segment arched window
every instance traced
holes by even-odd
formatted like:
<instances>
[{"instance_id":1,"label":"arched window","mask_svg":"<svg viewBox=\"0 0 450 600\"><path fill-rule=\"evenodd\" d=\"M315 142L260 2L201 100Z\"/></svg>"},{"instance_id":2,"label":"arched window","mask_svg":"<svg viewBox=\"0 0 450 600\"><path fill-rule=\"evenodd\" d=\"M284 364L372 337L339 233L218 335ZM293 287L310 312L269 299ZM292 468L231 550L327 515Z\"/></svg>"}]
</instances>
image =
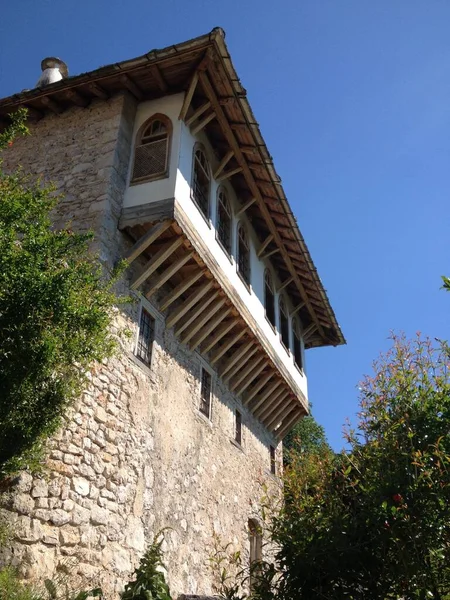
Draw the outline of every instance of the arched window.
<instances>
[{"instance_id":1,"label":"arched window","mask_svg":"<svg viewBox=\"0 0 450 600\"><path fill-rule=\"evenodd\" d=\"M204 150L199 144L194 147L193 166L192 183L191 194L192 198L202 213L207 218L209 218L209 207L210 185L210 169Z\"/></svg>"},{"instance_id":2,"label":"arched window","mask_svg":"<svg viewBox=\"0 0 450 600\"><path fill-rule=\"evenodd\" d=\"M232 215L230 203L225 189L221 187L218 191L217 200L217 236L219 241L228 254L231 254L231 233Z\"/></svg>"},{"instance_id":3,"label":"arched window","mask_svg":"<svg viewBox=\"0 0 450 600\"><path fill-rule=\"evenodd\" d=\"M272 278L270 273L268 269L266 269L264 275L264 295L265 313L266 317L274 328L276 326L275 315L275 291Z\"/></svg>"},{"instance_id":4,"label":"arched window","mask_svg":"<svg viewBox=\"0 0 450 600\"><path fill-rule=\"evenodd\" d=\"M247 232L243 224L241 222L238 226L238 230L237 265L238 273L240 274L246 284L250 286L250 248L248 236Z\"/></svg>"},{"instance_id":5,"label":"arched window","mask_svg":"<svg viewBox=\"0 0 450 600\"><path fill-rule=\"evenodd\" d=\"M253 519L249 519L248 524L249 538L250 546L249 550L250 574L250 587L251 589L257 576L258 568L262 560L262 553L263 539L261 527L257 521Z\"/></svg>"},{"instance_id":6,"label":"arched window","mask_svg":"<svg viewBox=\"0 0 450 600\"><path fill-rule=\"evenodd\" d=\"M292 323L293 335L293 349L294 361L300 370L303 370L302 354L301 343L301 337L299 323L297 319L298 318L294 318Z\"/></svg>"},{"instance_id":7,"label":"arched window","mask_svg":"<svg viewBox=\"0 0 450 600\"><path fill-rule=\"evenodd\" d=\"M279 321L281 337L282 342L287 349L289 349L289 321L287 309L285 302L283 297L280 297L279 304Z\"/></svg>"},{"instance_id":8,"label":"arched window","mask_svg":"<svg viewBox=\"0 0 450 600\"><path fill-rule=\"evenodd\" d=\"M169 155L170 139L172 130L171 121L165 115L157 114L151 117L141 128L137 134L134 155L133 169L131 183L168 177L169 167Z\"/></svg>"}]
</instances>

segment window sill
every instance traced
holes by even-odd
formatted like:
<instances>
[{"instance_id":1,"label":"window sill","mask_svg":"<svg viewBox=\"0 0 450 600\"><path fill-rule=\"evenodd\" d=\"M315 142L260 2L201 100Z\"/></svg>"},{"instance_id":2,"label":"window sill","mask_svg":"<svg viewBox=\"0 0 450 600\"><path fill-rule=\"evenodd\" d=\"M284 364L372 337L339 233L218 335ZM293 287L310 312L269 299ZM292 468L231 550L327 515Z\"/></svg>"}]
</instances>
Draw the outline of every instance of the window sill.
<instances>
[{"instance_id":1,"label":"window sill","mask_svg":"<svg viewBox=\"0 0 450 600\"><path fill-rule=\"evenodd\" d=\"M133 180L130 180L129 185L130 187L133 186L139 185L145 183L151 182L168 178L169 177L169 173L167 170L165 173L156 175Z\"/></svg>"},{"instance_id":2,"label":"window sill","mask_svg":"<svg viewBox=\"0 0 450 600\"><path fill-rule=\"evenodd\" d=\"M240 269L237 269L237 273L240 279L246 288L249 293L251 294L251 286L245 279L239 270Z\"/></svg>"},{"instance_id":3,"label":"window sill","mask_svg":"<svg viewBox=\"0 0 450 600\"><path fill-rule=\"evenodd\" d=\"M285 345L281 338L280 339L280 343L281 345L284 349L288 355L289 357L291 354L290 349Z\"/></svg>"},{"instance_id":4,"label":"window sill","mask_svg":"<svg viewBox=\"0 0 450 600\"><path fill-rule=\"evenodd\" d=\"M208 426L212 429L213 425L211 418L206 416L205 414L198 409L196 409L195 412L195 416L204 424Z\"/></svg>"},{"instance_id":5,"label":"window sill","mask_svg":"<svg viewBox=\"0 0 450 600\"><path fill-rule=\"evenodd\" d=\"M209 228L210 229L212 229L212 225L210 216L206 216L192 195L191 194L191 199L194 205L197 209L202 217Z\"/></svg>"},{"instance_id":6,"label":"window sill","mask_svg":"<svg viewBox=\"0 0 450 600\"><path fill-rule=\"evenodd\" d=\"M230 439L230 443L234 446L244 454L245 454L244 448L243 448L242 444L239 444L235 439L231 438Z\"/></svg>"},{"instance_id":7,"label":"window sill","mask_svg":"<svg viewBox=\"0 0 450 600\"><path fill-rule=\"evenodd\" d=\"M270 327L275 334L277 333L277 330L275 325L271 323L271 322L267 316L266 312L265 314L265 318Z\"/></svg>"},{"instance_id":8,"label":"window sill","mask_svg":"<svg viewBox=\"0 0 450 600\"><path fill-rule=\"evenodd\" d=\"M220 240L217 234L217 232L215 238L218 244L228 259L231 265L232 263L233 265L233 260L231 254L225 247Z\"/></svg>"},{"instance_id":9,"label":"window sill","mask_svg":"<svg viewBox=\"0 0 450 600\"><path fill-rule=\"evenodd\" d=\"M304 377L305 376L304 369L301 367L294 361L294 365L295 367L302 377Z\"/></svg>"},{"instance_id":10,"label":"window sill","mask_svg":"<svg viewBox=\"0 0 450 600\"><path fill-rule=\"evenodd\" d=\"M137 357L134 353L130 352L127 353L129 360L133 362L133 364L140 368L143 372L144 373L151 379L152 383L156 383L155 377L155 373L152 371L151 366L147 365Z\"/></svg>"}]
</instances>

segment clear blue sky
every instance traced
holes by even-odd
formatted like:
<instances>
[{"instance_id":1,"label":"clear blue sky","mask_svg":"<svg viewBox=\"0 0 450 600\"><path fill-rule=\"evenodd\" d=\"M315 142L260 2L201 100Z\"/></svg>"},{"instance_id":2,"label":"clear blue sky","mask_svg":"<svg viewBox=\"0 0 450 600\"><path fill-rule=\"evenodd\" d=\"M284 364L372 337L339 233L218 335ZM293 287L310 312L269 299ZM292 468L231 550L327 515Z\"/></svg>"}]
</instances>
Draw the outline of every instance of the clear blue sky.
<instances>
[{"instance_id":1,"label":"clear blue sky","mask_svg":"<svg viewBox=\"0 0 450 600\"><path fill-rule=\"evenodd\" d=\"M347 416L353 419L357 409L357 383L380 351L388 347L389 330L405 331L410 337L418 330L433 337L450 338L450 295L440 291L440 274L450 274L450 2L446 0L252 0L203 0L154 2L139 0L3 0L0 24L0 98L34 85L40 73L40 59L51 54L66 60L73 75L194 37L221 25L226 31L229 48L291 203L349 345L343 347L308 351L307 356L310 395L317 420L322 423L333 446L340 449L342 426Z\"/></svg>"}]
</instances>

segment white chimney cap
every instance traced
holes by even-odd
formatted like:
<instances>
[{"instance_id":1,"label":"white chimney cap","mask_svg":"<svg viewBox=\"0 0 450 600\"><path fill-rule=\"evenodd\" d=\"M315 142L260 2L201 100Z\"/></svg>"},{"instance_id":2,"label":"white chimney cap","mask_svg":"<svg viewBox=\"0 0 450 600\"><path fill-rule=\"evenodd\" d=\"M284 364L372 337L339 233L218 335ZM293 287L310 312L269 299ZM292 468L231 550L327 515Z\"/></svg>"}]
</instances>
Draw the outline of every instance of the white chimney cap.
<instances>
[{"instance_id":1,"label":"white chimney cap","mask_svg":"<svg viewBox=\"0 0 450 600\"><path fill-rule=\"evenodd\" d=\"M54 83L68 77L68 70L67 66L63 61L58 58L54 57L47 57L42 60L41 65L42 73L35 87L40 87Z\"/></svg>"}]
</instances>

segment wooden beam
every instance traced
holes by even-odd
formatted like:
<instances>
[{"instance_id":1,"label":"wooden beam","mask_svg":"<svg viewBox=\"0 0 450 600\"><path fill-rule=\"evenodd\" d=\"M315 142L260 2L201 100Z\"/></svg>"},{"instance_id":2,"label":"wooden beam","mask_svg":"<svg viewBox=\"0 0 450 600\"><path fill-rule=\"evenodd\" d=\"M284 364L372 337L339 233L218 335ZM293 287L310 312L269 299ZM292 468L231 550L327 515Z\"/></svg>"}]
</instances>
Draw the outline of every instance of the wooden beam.
<instances>
[{"instance_id":1,"label":"wooden beam","mask_svg":"<svg viewBox=\"0 0 450 600\"><path fill-rule=\"evenodd\" d=\"M212 112L201 121L194 127L191 129L191 133L193 136L195 135L205 127L210 122L215 118L215 114L216 113Z\"/></svg>"},{"instance_id":2,"label":"wooden beam","mask_svg":"<svg viewBox=\"0 0 450 600\"><path fill-rule=\"evenodd\" d=\"M198 270L189 277L174 288L164 299L160 307L161 311L166 310L171 304L205 274L205 270Z\"/></svg>"},{"instance_id":3,"label":"wooden beam","mask_svg":"<svg viewBox=\"0 0 450 600\"><path fill-rule=\"evenodd\" d=\"M265 402L267 398L268 398L282 385L284 385L284 381L281 379L279 379L273 383L257 400L256 404L252 407L251 406L251 411L254 412Z\"/></svg>"},{"instance_id":4,"label":"wooden beam","mask_svg":"<svg viewBox=\"0 0 450 600\"><path fill-rule=\"evenodd\" d=\"M153 256L144 268L142 272L132 283L130 287L135 290L141 284L179 247L185 242L182 236L170 240Z\"/></svg>"},{"instance_id":5,"label":"wooden beam","mask_svg":"<svg viewBox=\"0 0 450 600\"><path fill-rule=\"evenodd\" d=\"M156 65L153 65L150 70L152 74L152 75L156 81L158 86L162 92L167 93L169 89L169 87L161 72L160 68Z\"/></svg>"},{"instance_id":6,"label":"wooden beam","mask_svg":"<svg viewBox=\"0 0 450 600\"><path fill-rule=\"evenodd\" d=\"M295 402L289 402L282 408L281 412L277 410L271 417L266 419L266 426L269 430L273 431L280 424L282 424L283 420L291 413L298 404Z\"/></svg>"},{"instance_id":7,"label":"wooden beam","mask_svg":"<svg viewBox=\"0 0 450 600\"><path fill-rule=\"evenodd\" d=\"M231 177L234 175L242 172L242 167L238 167L234 169L231 169L233 170L227 172L223 172L217 179L218 182L222 181Z\"/></svg>"},{"instance_id":8,"label":"wooden beam","mask_svg":"<svg viewBox=\"0 0 450 600\"><path fill-rule=\"evenodd\" d=\"M251 400L265 387L270 380L275 374L275 371L272 371L264 377L261 381L259 381L249 393L246 397L243 403L244 405L248 405Z\"/></svg>"},{"instance_id":9,"label":"wooden beam","mask_svg":"<svg viewBox=\"0 0 450 600\"><path fill-rule=\"evenodd\" d=\"M246 333L246 329L242 328L239 332L237 332L227 340L226 340L224 344L217 349L210 358L210 364L212 365L216 363L238 340Z\"/></svg>"},{"instance_id":10,"label":"wooden beam","mask_svg":"<svg viewBox=\"0 0 450 600\"><path fill-rule=\"evenodd\" d=\"M216 317L211 320L191 341L189 345L191 349L196 349L217 327L230 313L233 309L230 307L225 307L221 312L216 315Z\"/></svg>"},{"instance_id":11,"label":"wooden beam","mask_svg":"<svg viewBox=\"0 0 450 600\"><path fill-rule=\"evenodd\" d=\"M242 153L246 154L251 156L258 155L258 148L253 146L249 146L241 145L240 148Z\"/></svg>"},{"instance_id":12,"label":"wooden beam","mask_svg":"<svg viewBox=\"0 0 450 600\"><path fill-rule=\"evenodd\" d=\"M245 212L248 208L254 204L254 203L258 200L254 197L247 202L243 205L241 207L236 213L236 218L238 217Z\"/></svg>"},{"instance_id":13,"label":"wooden beam","mask_svg":"<svg viewBox=\"0 0 450 600\"><path fill-rule=\"evenodd\" d=\"M233 328L239 321L239 319L235 318L231 319L225 323L215 332L213 337L209 340L205 346L201 348L201 353L206 353L210 351L226 334L230 332Z\"/></svg>"},{"instance_id":14,"label":"wooden beam","mask_svg":"<svg viewBox=\"0 0 450 600\"><path fill-rule=\"evenodd\" d=\"M54 100L48 97L49 96L45 96L41 98L41 102L49 109L54 113L59 114L63 112L63 108Z\"/></svg>"},{"instance_id":15,"label":"wooden beam","mask_svg":"<svg viewBox=\"0 0 450 600\"><path fill-rule=\"evenodd\" d=\"M199 79L197 70L196 71L193 76L190 82L188 90L187 90L179 116L179 120L184 120L191 103Z\"/></svg>"},{"instance_id":16,"label":"wooden beam","mask_svg":"<svg viewBox=\"0 0 450 600\"><path fill-rule=\"evenodd\" d=\"M144 96L142 91L139 87L128 75L124 74L120 78L121 83L128 89L137 100L143 100Z\"/></svg>"},{"instance_id":17,"label":"wooden beam","mask_svg":"<svg viewBox=\"0 0 450 600\"><path fill-rule=\"evenodd\" d=\"M281 292L284 289L294 281L294 277L290 277L282 283L280 285L277 289L277 293ZM293 314L292 312L291 315ZM294 310L296 310L295 308Z\"/></svg>"},{"instance_id":18,"label":"wooden beam","mask_svg":"<svg viewBox=\"0 0 450 600\"><path fill-rule=\"evenodd\" d=\"M265 360L260 364L250 373L235 390L236 395L241 396L248 387L260 374L267 366L267 360Z\"/></svg>"},{"instance_id":19,"label":"wooden beam","mask_svg":"<svg viewBox=\"0 0 450 600\"><path fill-rule=\"evenodd\" d=\"M34 120L38 121L44 117L44 113L41 111L29 105L24 105L24 109L25 107L27 111L27 117Z\"/></svg>"},{"instance_id":20,"label":"wooden beam","mask_svg":"<svg viewBox=\"0 0 450 600\"><path fill-rule=\"evenodd\" d=\"M302 336L304 340L306 340L310 334L314 332L316 328L316 324L314 323L312 323L302 332Z\"/></svg>"},{"instance_id":21,"label":"wooden beam","mask_svg":"<svg viewBox=\"0 0 450 600\"><path fill-rule=\"evenodd\" d=\"M180 268L186 264L192 257L195 253L192 251L181 257L165 269L165 270L146 293L146 297L149 298L176 273L178 272Z\"/></svg>"},{"instance_id":22,"label":"wooden beam","mask_svg":"<svg viewBox=\"0 0 450 600\"><path fill-rule=\"evenodd\" d=\"M127 252L123 258L126 261L130 264L150 245L165 231L169 228L172 224L170 220L166 220L156 224L152 227L142 236L135 243Z\"/></svg>"},{"instance_id":23,"label":"wooden beam","mask_svg":"<svg viewBox=\"0 0 450 600\"><path fill-rule=\"evenodd\" d=\"M209 310L205 310L205 306L202 307L202 311L197 315L201 318L195 319L192 323L181 337L181 342L188 344L191 339L204 327L213 316L217 314L218 310L225 304L227 298L222 297L209 308Z\"/></svg>"},{"instance_id":24,"label":"wooden beam","mask_svg":"<svg viewBox=\"0 0 450 600\"><path fill-rule=\"evenodd\" d=\"M262 256L258 257L262 260L266 259L275 254L282 251L281 250L281 249L277 247L277 248L268 252Z\"/></svg>"},{"instance_id":25,"label":"wooden beam","mask_svg":"<svg viewBox=\"0 0 450 600\"><path fill-rule=\"evenodd\" d=\"M264 367L266 364L266 358L265 354L259 354L254 360L250 362L244 370L239 373L235 380L231 381L230 379L229 387L230 391L234 392L238 387L252 372L256 368L264 361Z\"/></svg>"},{"instance_id":26,"label":"wooden beam","mask_svg":"<svg viewBox=\"0 0 450 600\"><path fill-rule=\"evenodd\" d=\"M233 355L229 360L221 371L221 377L223 378L234 366L244 355L252 349L252 347L256 349L256 345L253 339L243 344Z\"/></svg>"},{"instance_id":27,"label":"wooden beam","mask_svg":"<svg viewBox=\"0 0 450 600\"><path fill-rule=\"evenodd\" d=\"M217 179L225 167L234 155L234 151L228 151L220 163L213 175L213 179Z\"/></svg>"},{"instance_id":28,"label":"wooden beam","mask_svg":"<svg viewBox=\"0 0 450 600\"><path fill-rule=\"evenodd\" d=\"M296 284L312 318L317 323L320 334L325 337L324 331L312 306L302 282L292 263L291 259L278 230L271 216L269 209L264 200L258 186L243 154L240 149L238 142L223 109L220 105L213 87L206 72L200 72L199 77L204 91L208 99L210 100L218 122L229 145L230 149L234 151L237 162L242 166L245 179L253 196L256 197L261 212L269 226L270 231L274 236L274 240L279 247L283 258Z\"/></svg>"},{"instance_id":29,"label":"wooden beam","mask_svg":"<svg viewBox=\"0 0 450 600\"><path fill-rule=\"evenodd\" d=\"M271 233L264 241L261 246L257 253L258 259L262 255L269 244L273 241L274 237Z\"/></svg>"},{"instance_id":30,"label":"wooden beam","mask_svg":"<svg viewBox=\"0 0 450 600\"><path fill-rule=\"evenodd\" d=\"M226 375L223 379L228 384L231 379L242 369L253 355L257 352L258 348L253 341L252 347L240 358L238 362L233 365L228 371Z\"/></svg>"},{"instance_id":31,"label":"wooden beam","mask_svg":"<svg viewBox=\"0 0 450 600\"><path fill-rule=\"evenodd\" d=\"M68 89L64 94L67 99L74 104L81 107L85 107L89 104L89 100L80 95L77 91L72 89Z\"/></svg>"},{"instance_id":32,"label":"wooden beam","mask_svg":"<svg viewBox=\"0 0 450 600\"><path fill-rule=\"evenodd\" d=\"M282 440L285 436L292 428L303 416L303 410L294 411L285 419L286 423L282 423L281 428L277 431L274 432L278 440Z\"/></svg>"},{"instance_id":33,"label":"wooden beam","mask_svg":"<svg viewBox=\"0 0 450 600\"><path fill-rule=\"evenodd\" d=\"M175 325L194 305L208 290L210 290L213 285L213 280L208 280L195 289L192 293L186 300L169 315L166 321L166 327L169 328ZM165 303L166 305L167 299Z\"/></svg>"},{"instance_id":34,"label":"wooden beam","mask_svg":"<svg viewBox=\"0 0 450 600\"><path fill-rule=\"evenodd\" d=\"M185 122L188 127L195 121L205 112L211 107L211 102L208 101L202 105L197 109L195 111Z\"/></svg>"},{"instance_id":35,"label":"wooden beam","mask_svg":"<svg viewBox=\"0 0 450 600\"><path fill-rule=\"evenodd\" d=\"M98 84L94 82L93 82L88 85L88 89L96 96L104 100L110 99L109 98L109 94Z\"/></svg>"},{"instance_id":36,"label":"wooden beam","mask_svg":"<svg viewBox=\"0 0 450 600\"><path fill-rule=\"evenodd\" d=\"M205 298L204 296L201 301L188 312L184 320L178 326L175 331L176 335L180 336L183 331L197 319L200 315L219 295L219 289L213 290L211 294ZM216 309L216 305L213 306L214 312Z\"/></svg>"},{"instance_id":37,"label":"wooden beam","mask_svg":"<svg viewBox=\"0 0 450 600\"><path fill-rule=\"evenodd\" d=\"M255 416L262 421L270 417L286 400L290 396L291 392L286 390L286 388L282 387L264 404L260 406L258 410L254 412Z\"/></svg>"},{"instance_id":38,"label":"wooden beam","mask_svg":"<svg viewBox=\"0 0 450 600\"><path fill-rule=\"evenodd\" d=\"M290 315L291 317L293 316L300 310L305 306L306 306L306 304L305 302L301 302L294 308Z\"/></svg>"}]
</instances>

